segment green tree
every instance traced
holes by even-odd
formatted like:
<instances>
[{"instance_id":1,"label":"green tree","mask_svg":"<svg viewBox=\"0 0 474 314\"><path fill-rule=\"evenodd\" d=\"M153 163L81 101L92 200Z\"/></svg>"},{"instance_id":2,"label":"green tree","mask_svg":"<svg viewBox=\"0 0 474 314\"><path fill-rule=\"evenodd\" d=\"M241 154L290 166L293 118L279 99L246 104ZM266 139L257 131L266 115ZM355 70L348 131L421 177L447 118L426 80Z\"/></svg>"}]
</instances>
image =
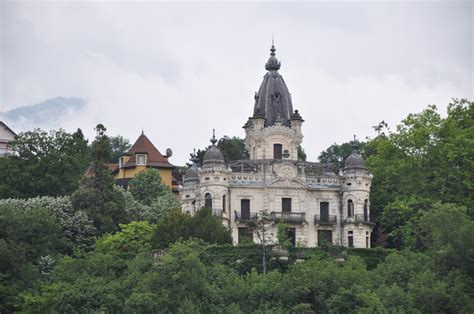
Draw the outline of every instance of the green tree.
<instances>
[{"instance_id":1,"label":"green tree","mask_svg":"<svg viewBox=\"0 0 474 314\"><path fill-rule=\"evenodd\" d=\"M0 198L24 198L40 196L61 196L70 194L77 189L80 179L88 165L88 149L87 142L80 129L73 133L68 133L61 129L56 131L47 132L39 129L31 131L20 133L13 143L17 154L0 159Z\"/></svg>"},{"instance_id":2,"label":"green tree","mask_svg":"<svg viewBox=\"0 0 474 314\"><path fill-rule=\"evenodd\" d=\"M120 135L116 135L118 136L113 136L109 137L112 153L112 157L110 161L110 162L114 163L118 163L119 159L119 158L123 153L128 152L131 147L130 141L122 136Z\"/></svg>"},{"instance_id":3,"label":"green tree","mask_svg":"<svg viewBox=\"0 0 474 314\"><path fill-rule=\"evenodd\" d=\"M0 213L0 311L8 313L18 310L19 301L18 297L21 292L35 287L42 276L42 270L41 263L47 256L53 264L55 260L60 254L68 254L72 252L73 245L64 235L57 218L53 217L48 210L43 208L29 211L22 211L13 206L2 206Z\"/></svg>"},{"instance_id":4,"label":"green tree","mask_svg":"<svg viewBox=\"0 0 474 314\"><path fill-rule=\"evenodd\" d=\"M353 149L352 142L347 142L340 145L337 144L333 144L319 155L318 160L322 163L332 164L336 166L340 169L343 169L345 160L351 155ZM365 142L357 142L359 151L364 157L366 156L365 151L367 143Z\"/></svg>"},{"instance_id":5,"label":"green tree","mask_svg":"<svg viewBox=\"0 0 474 314\"><path fill-rule=\"evenodd\" d=\"M430 255L436 266L435 270L441 273L445 273L451 270L460 270L472 278L474 278L474 248L472 244L474 240L474 222L467 214L466 208L458 205L437 203L433 205L432 209L423 212L418 216L411 219L403 230L404 234L406 246L413 249L426 251Z\"/></svg>"},{"instance_id":6,"label":"green tree","mask_svg":"<svg viewBox=\"0 0 474 314\"><path fill-rule=\"evenodd\" d=\"M236 137L231 137L225 136L218 140L217 146L223 154L224 158L227 163L232 162L238 160L242 160L249 159L249 155L245 148L245 143L243 139ZM190 154L191 159L195 156L198 164L202 164L204 156L207 151L211 146L208 146L202 149L199 149L193 153ZM188 163L186 164L188 167L192 165Z\"/></svg>"},{"instance_id":7,"label":"green tree","mask_svg":"<svg viewBox=\"0 0 474 314\"><path fill-rule=\"evenodd\" d=\"M114 181L105 164L111 159L111 152L109 139L105 133L106 129L103 125L99 124L96 128L97 134L95 139L91 146L92 163L86 176L82 180L79 189L72 194L71 200L73 208L77 211L83 211L92 219L95 227L100 234L119 230L119 224L127 222L127 214L124 207L124 202L123 195L114 188Z\"/></svg>"},{"instance_id":8,"label":"green tree","mask_svg":"<svg viewBox=\"0 0 474 314\"><path fill-rule=\"evenodd\" d=\"M197 211L194 216L189 219L187 227L191 238L196 238L202 240L207 243L214 244L232 244L232 238L230 229L224 226L221 217L212 214L212 210L209 208L203 208Z\"/></svg>"},{"instance_id":9,"label":"green tree","mask_svg":"<svg viewBox=\"0 0 474 314\"><path fill-rule=\"evenodd\" d=\"M306 161L307 157L307 156L304 149L300 144L298 147L298 153L297 151L298 156L298 160L305 161Z\"/></svg>"},{"instance_id":10,"label":"green tree","mask_svg":"<svg viewBox=\"0 0 474 314\"><path fill-rule=\"evenodd\" d=\"M224 156L226 162L230 162L238 160L242 160L249 159L249 155L245 148L245 143L243 139L236 137L231 137L225 136L220 138L217 144L218 148L220 149Z\"/></svg>"},{"instance_id":11,"label":"green tree","mask_svg":"<svg viewBox=\"0 0 474 314\"><path fill-rule=\"evenodd\" d=\"M168 190L167 186L163 184L161 177L157 170L152 168L150 168L137 174L130 182L130 193L133 195L134 199L142 203L142 204L150 206L154 200L158 199L157 198Z\"/></svg>"},{"instance_id":12,"label":"green tree","mask_svg":"<svg viewBox=\"0 0 474 314\"><path fill-rule=\"evenodd\" d=\"M269 245L272 244L271 241L270 230L272 222L270 218L270 215L267 210L262 210L254 219L248 222L248 226L252 231L255 235L261 248L262 254L262 270L264 274L267 272L267 267L271 257Z\"/></svg>"},{"instance_id":13,"label":"green tree","mask_svg":"<svg viewBox=\"0 0 474 314\"><path fill-rule=\"evenodd\" d=\"M165 248L180 239L185 240L196 238L201 240L207 243L220 244L232 243L231 231L223 225L221 218L212 214L212 210L204 208L197 211L194 216L182 213L179 209L163 217L157 224L157 228L153 238L154 240L154 245L159 248Z\"/></svg>"}]
</instances>

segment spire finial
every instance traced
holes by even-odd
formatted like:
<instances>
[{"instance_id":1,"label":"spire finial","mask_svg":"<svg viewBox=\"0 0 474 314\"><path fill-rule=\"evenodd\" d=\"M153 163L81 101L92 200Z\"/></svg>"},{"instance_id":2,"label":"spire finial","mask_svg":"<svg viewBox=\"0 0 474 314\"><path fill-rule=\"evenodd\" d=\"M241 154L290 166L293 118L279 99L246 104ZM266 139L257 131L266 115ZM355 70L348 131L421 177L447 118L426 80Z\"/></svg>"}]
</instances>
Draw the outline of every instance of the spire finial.
<instances>
[{"instance_id":1,"label":"spire finial","mask_svg":"<svg viewBox=\"0 0 474 314\"><path fill-rule=\"evenodd\" d=\"M141 135L144 135L144 130L142 130Z\"/></svg>"},{"instance_id":2,"label":"spire finial","mask_svg":"<svg viewBox=\"0 0 474 314\"><path fill-rule=\"evenodd\" d=\"M352 146L352 149L353 153L358 153L358 146L356 136L355 134L353 135L354 139L351 146Z\"/></svg>"},{"instance_id":3,"label":"spire finial","mask_svg":"<svg viewBox=\"0 0 474 314\"><path fill-rule=\"evenodd\" d=\"M275 57L276 53L275 55L276 48L275 50L273 35L272 36L272 45L270 51L271 51L270 56L270 57L265 65L265 68L269 71L275 71L279 70L281 65L277 58Z\"/></svg>"},{"instance_id":4,"label":"spire finial","mask_svg":"<svg viewBox=\"0 0 474 314\"><path fill-rule=\"evenodd\" d=\"M214 146L217 142L217 140L215 136L215 129L213 129L213 136L211 140L211 142Z\"/></svg>"}]
</instances>

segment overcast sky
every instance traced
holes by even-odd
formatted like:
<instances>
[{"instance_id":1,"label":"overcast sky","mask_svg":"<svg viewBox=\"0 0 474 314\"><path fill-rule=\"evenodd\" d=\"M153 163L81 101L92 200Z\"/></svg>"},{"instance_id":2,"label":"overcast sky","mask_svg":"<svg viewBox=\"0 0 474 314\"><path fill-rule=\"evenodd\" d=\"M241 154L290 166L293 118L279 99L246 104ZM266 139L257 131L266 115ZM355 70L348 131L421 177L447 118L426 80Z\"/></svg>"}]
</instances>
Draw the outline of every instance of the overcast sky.
<instances>
[{"instance_id":1,"label":"overcast sky","mask_svg":"<svg viewBox=\"0 0 474 314\"><path fill-rule=\"evenodd\" d=\"M254 92L258 90L264 75L273 33L283 76L292 95L294 108L299 110L305 121L303 125L303 145L310 161L315 161L320 152L331 144L350 140L355 133L360 138L374 135L372 127L383 119L393 126L409 113L422 111L428 104L435 104L444 111L451 98L473 98L473 1L415 2L390 2L240 3L164 3L148 2L134 3L102 1L81 3L49 2L11 2L1 0L1 68L0 111L35 103L58 96L83 98L87 100L87 107L77 114L51 118L69 131L81 127L88 136L93 136L93 126L103 122L111 135L120 134L135 142L142 129L163 154L168 146L175 152L170 162L180 165L186 162L192 149L208 145L214 127L218 136L244 136L243 125L252 113Z\"/></svg>"}]
</instances>

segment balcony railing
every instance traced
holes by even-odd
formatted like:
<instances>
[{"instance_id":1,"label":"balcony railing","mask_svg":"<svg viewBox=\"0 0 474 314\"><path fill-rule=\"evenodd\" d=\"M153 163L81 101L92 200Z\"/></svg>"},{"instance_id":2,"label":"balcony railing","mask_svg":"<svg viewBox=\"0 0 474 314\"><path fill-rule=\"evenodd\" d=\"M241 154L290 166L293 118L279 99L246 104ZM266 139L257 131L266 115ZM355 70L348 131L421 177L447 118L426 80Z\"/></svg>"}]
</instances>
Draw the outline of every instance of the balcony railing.
<instances>
[{"instance_id":1,"label":"balcony railing","mask_svg":"<svg viewBox=\"0 0 474 314\"><path fill-rule=\"evenodd\" d=\"M349 217L345 219L344 223L348 223L365 224L370 226L374 226L375 224L375 223L370 221L370 216L368 215L360 214L356 214L356 215Z\"/></svg>"},{"instance_id":2,"label":"balcony railing","mask_svg":"<svg viewBox=\"0 0 474 314\"><path fill-rule=\"evenodd\" d=\"M337 216L335 215L322 216L320 215L315 215L314 223L316 224L323 225L336 225L337 221Z\"/></svg>"},{"instance_id":3,"label":"balcony railing","mask_svg":"<svg viewBox=\"0 0 474 314\"><path fill-rule=\"evenodd\" d=\"M375 223L370 221L370 219L369 215L368 215L359 214L355 215L355 221L356 223L360 223L370 225L372 226L376 224Z\"/></svg>"},{"instance_id":4,"label":"balcony railing","mask_svg":"<svg viewBox=\"0 0 474 314\"><path fill-rule=\"evenodd\" d=\"M242 213L235 211L234 210L235 214L235 222L242 222L244 223L249 222L257 219L257 213L252 213L252 212L248 215L246 214L242 215Z\"/></svg>"},{"instance_id":5,"label":"balcony railing","mask_svg":"<svg viewBox=\"0 0 474 314\"><path fill-rule=\"evenodd\" d=\"M289 212L271 212L270 215L270 219L277 222L283 220L284 223L301 223L305 222L305 213Z\"/></svg>"}]
</instances>

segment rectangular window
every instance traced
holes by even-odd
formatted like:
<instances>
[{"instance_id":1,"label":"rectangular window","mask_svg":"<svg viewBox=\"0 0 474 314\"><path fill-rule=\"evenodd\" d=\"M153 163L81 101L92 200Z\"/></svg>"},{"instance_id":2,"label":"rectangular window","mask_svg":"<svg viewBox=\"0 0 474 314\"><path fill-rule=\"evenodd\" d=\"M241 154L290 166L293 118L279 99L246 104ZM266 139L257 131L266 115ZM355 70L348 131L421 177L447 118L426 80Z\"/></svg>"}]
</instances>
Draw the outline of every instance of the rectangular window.
<instances>
[{"instance_id":1,"label":"rectangular window","mask_svg":"<svg viewBox=\"0 0 474 314\"><path fill-rule=\"evenodd\" d=\"M296 245L296 228L286 228L286 231L287 237L290 241L293 247L294 246Z\"/></svg>"},{"instance_id":2,"label":"rectangular window","mask_svg":"<svg viewBox=\"0 0 474 314\"><path fill-rule=\"evenodd\" d=\"M330 230L318 230L318 246L322 246L320 245L325 242L329 244L332 244L332 233L334 233Z\"/></svg>"},{"instance_id":3,"label":"rectangular window","mask_svg":"<svg viewBox=\"0 0 474 314\"><path fill-rule=\"evenodd\" d=\"M367 238L366 236L366 248L369 248L369 241L370 241L368 236Z\"/></svg>"},{"instance_id":4,"label":"rectangular window","mask_svg":"<svg viewBox=\"0 0 474 314\"><path fill-rule=\"evenodd\" d=\"M274 144L274 159L282 159L282 144Z\"/></svg>"},{"instance_id":5,"label":"rectangular window","mask_svg":"<svg viewBox=\"0 0 474 314\"><path fill-rule=\"evenodd\" d=\"M120 157L119 160L119 166L120 168L123 167L123 157Z\"/></svg>"},{"instance_id":6,"label":"rectangular window","mask_svg":"<svg viewBox=\"0 0 474 314\"><path fill-rule=\"evenodd\" d=\"M246 227L239 227L238 230L238 243L245 243L252 242L253 240L253 235L251 229Z\"/></svg>"},{"instance_id":7,"label":"rectangular window","mask_svg":"<svg viewBox=\"0 0 474 314\"><path fill-rule=\"evenodd\" d=\"M282 212L291 212L292 206L292 199L290 198L282 198Z\"/></svg>"},{"instance_id":8,"label":"rectangular window","mask_svg":"<svg viewBox=\"0 0 474 314\"><path fill-rule=\"evenodd\" d=\"M244 220L250 220L250 200L248 199L241 199L241 219Z\"/></svg>"},{"instance_id":9,"label":"rectangular window","mask_svg":"<svg viewBox=\"0 0 474 314\"><path fill-rule=\"evenodd\" d=\"M353 238L353 236L348 236L348 247L354 247Z\"/></svg>"},{"instance_id":10,"label":"rectangular window","mask_svg":"<svg viewBox=\"0 0 474 314\"><path fill-rule=\"evenodd\" d=\"M328 222L329 220L329 203L327 202L320 202L320 217L322 222Z\"/></svg>"},{"instance_id":11,"label":"rectangular window","mask_svg":"<svg viewBox=\"0 0 474 314\"><path fill-rule=\"evenodd\" d=\"M137 154L136 157L136 164L139 165L146 165L146 155L144 154Z\"/></svg>"},{"instance_id":12,"label":"rectangular window","mask_svg":"<svg viewBox=\"0 0 474 314\"><path fill-rule=\"evenodd\" d=\"M353 238L353 231L348 231L348 247L354 247Z\"/></svg>"}]
</instances>

